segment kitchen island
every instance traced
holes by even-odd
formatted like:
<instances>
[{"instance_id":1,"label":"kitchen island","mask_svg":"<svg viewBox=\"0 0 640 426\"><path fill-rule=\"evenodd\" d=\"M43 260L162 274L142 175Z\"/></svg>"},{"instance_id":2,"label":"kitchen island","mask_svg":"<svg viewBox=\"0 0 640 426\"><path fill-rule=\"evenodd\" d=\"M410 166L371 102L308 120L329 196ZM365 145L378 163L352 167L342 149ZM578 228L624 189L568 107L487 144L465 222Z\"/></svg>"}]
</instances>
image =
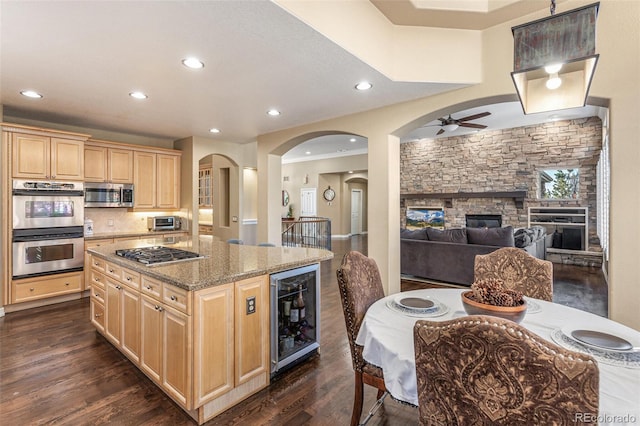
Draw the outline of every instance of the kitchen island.
<instances>
[{"instance_id":1,"label":"kitchen island","mask_svg":"<svg viewBox=\"0 0 640 426\"><path fill-rule=\"evenodd\" d=\"M269 278L271 274L321 262L333 258L332 252L322 249L236 245L202 236L194 240L189 237L149 240L133 240L90 248L91 321L99 332L126 356L194 419L201 424L268 385L270 374L270 333ZM176 248L197 253L204 257L150 266L116 255L116 250L155 246Z\"/></svg>"}]
</instances>

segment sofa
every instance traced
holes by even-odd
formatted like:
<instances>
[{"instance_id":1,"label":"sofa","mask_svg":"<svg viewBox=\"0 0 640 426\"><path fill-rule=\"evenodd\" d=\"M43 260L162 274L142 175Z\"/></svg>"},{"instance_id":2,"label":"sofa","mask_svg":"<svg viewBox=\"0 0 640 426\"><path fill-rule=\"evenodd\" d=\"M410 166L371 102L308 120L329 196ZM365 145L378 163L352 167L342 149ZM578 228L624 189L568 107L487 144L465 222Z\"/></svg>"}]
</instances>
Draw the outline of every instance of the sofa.
<instances>
[{"instance_id":1,"label":"sofa","mask_svg":"<svg viewBox=\"0 0 640 426\"><path fill-rule=\"evenodd\" d=\"M503 247L519 247L534 256L541 259L545 259L545 242L546 231L544 227L521 228L515 229L511 226L496 228L461 228L441 230L433 228L426 228L415 230L401 229L401 274L426 279L468 286L472 285L474 278L474 268L475 256L487 254Z\"/></svg>"}]
</instances>

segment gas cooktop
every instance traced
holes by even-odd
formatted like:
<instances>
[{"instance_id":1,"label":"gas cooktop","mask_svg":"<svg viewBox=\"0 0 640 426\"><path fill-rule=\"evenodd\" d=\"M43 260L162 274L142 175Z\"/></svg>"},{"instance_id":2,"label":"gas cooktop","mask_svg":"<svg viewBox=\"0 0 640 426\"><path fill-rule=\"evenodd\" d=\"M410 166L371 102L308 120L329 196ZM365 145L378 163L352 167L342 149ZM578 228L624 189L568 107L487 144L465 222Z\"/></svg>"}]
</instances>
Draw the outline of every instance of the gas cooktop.
<instances>
[{"instance_id":1,"label":"gas cooktop","mask_svg":"<svg viewBox=\"0 0 640 426\"><path fill-rule=\"evenodd\" d=\"M116 255L151 266L156 265L195 259L204 258L204 257L197 253L175 248L160 246L151 246L153 247L148 247L128 249L120 249L116 250Z\"/></svg>"}]
</instances>

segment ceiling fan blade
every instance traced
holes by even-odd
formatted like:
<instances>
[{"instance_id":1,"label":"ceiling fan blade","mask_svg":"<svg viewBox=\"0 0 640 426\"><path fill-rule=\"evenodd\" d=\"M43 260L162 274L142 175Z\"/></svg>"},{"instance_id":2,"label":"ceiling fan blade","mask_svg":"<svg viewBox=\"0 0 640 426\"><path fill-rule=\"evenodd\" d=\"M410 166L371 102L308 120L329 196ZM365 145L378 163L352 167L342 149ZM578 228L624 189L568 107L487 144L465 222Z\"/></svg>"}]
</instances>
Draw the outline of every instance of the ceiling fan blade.
<instances>
[{"instance_id":1,"label":"ceiling fan blade","mask_svg":"<svg viewBox=\"0 0 640 426\"><path fill-rule=\"evenodd\" d=\"M459 119L457 119L458 122L474 120L480 118L490 115L492 114L489 112L484 112L482 113L481 113L469 116Z\"/></svg>"},{"instance_id":2,"label":"ceiling fan blade","mask_svg":"<svg viewBox=\"0 0 640 426\"><path fill-rule=\"evenodd\" d=\"M473 123L468 123L462 122L464 123L459 123L459 126L462 127L475 128L479 129L483 129L487 127L486 125L477 124Z\"/></svg>"},{"instance_id":3,"label":"ceiling fan blade","mask_svg":"<svg viewBox=\"0 0 640 426\"><path fill-rule=\"evenodd\" d=\"M439 135L445 132L445 130L441 128L436 134L437 135Z\"/></svg>"}]
</instances>

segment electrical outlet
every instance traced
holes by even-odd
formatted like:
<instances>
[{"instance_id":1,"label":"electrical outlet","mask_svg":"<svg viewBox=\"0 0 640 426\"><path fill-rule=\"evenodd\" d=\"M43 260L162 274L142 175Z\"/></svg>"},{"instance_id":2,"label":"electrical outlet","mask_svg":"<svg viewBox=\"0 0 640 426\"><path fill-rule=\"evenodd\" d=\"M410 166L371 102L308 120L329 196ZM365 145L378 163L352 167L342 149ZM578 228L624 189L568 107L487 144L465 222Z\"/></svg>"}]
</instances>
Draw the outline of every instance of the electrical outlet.
<instances>
[{"instance_id":1,"label":"electrical outlet","mask_svg":"<svg viewBox=\"0 0 640 426\"><path fill-rule=\"evenodd\" d=\"M109 227L113 227L114 225L114 220L112 219L108 219L107 224Z\"/></svg>"},{"instance_id":2,"label":"electrical outlet","mask_svg":"<svg viewBox=\"0 0 640 426\"><path fill-rule=\"evenodd\" d=\"M252 314L256 312L256 298L255 296L251 296L246 299L246 313L247 315Z\"/></svg>"},{"instance_id":3,"label":"electrical outlet","mask_svg":"<svg viewBox=\"0 0 640 426\"><path fill-rule=\"evenodd\" d=\"M234 222L238 222L238 217L236 216L232 216L232 221Z\"/></svg>"}]
</instances>

